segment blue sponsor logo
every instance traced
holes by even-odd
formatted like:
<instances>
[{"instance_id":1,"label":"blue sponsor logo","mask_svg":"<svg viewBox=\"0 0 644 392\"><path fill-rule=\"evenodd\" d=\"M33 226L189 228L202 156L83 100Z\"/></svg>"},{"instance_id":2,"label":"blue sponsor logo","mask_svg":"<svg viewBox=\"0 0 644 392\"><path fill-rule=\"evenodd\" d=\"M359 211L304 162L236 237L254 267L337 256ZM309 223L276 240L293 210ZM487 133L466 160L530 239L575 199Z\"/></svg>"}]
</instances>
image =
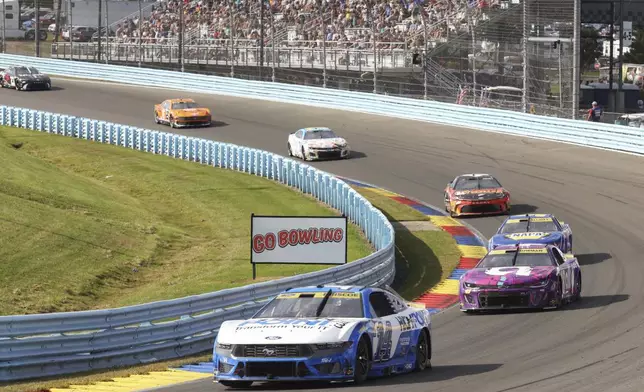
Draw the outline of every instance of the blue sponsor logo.
<instances>
[{"instance_id":1,"label":"blue sponsor logo","mask_svg":"<svg viewBox=\"0 0 644 392\"><path fill-rule=\"evenodd\" d=\"M252 320L253 319L242 322L238 327L249 325L265 326L276 325L292 325L315 326L323 326L335 324L339 324L340 323L329 320L317 320L295 319L260 319Z\"/></svg>"}]
</instances>

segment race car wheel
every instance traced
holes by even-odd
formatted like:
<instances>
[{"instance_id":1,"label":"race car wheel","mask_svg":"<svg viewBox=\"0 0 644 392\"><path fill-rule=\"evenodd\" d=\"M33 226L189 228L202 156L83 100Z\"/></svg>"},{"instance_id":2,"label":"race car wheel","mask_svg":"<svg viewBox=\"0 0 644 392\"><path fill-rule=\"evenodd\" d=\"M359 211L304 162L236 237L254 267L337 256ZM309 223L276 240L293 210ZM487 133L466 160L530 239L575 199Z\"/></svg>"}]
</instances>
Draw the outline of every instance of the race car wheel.
<instances>
[{"instance_id":1,"label":"race car wheel","mask_svg":"<svg viewBox=\"0 0 644 392\"><path fill-rule=\"evenodd\" d=\"M578 278L575 283L575 294L573 298L576 302L577 301L581 299L582 283L582 279L580 274L578 277Z\"/></svg>"},{"instance_id":2,"label":"race car wheel","mask_svg":"<svg viewBox=\"0 0 644 392\"><path fill-rule=\"evenodd\" d=\"M564 305L563 290L563 285L561 279L559 279L555 290L555 294L557 298L558 301L555 307L558 309L562 307Z\"/></svg>"},{"instance_id":3,"label":"race car wheel","mask_svg":"<svg viewBox=\"0 0 644 392\"><path fill-rule=\"evenodd\" d=\"M15 84L15 89L18 91L22 91L22 83L18 81L16 81Z\"/></svg>"},{"instance_id":4,"label":"race car wheel","mask_svg":"<svg viewBox=\"0 0 644 392\"><path fill-rule=\"evenodd\" d=\"M218 383L226 387L231 388L249 388L254 383L251 381L225 381L221 380L223 381L218 381Z\"/></svg>"},{"instance_id":5,"label":"race car wheel","mask_svg":"<svg viewBox=\"0 0 644 392\"><path fill-rule=\"evenodd\" d=\"M170 117L169 122L170 127L172 128L176 128L176 123L173 117Z\"/></svg>"},{"instance_id":6,"label":"race car wheel","mask_svg":"<svg viewBox=\"0 0 644 392\"><path fill-rule=\"evenodd\" d=\"M293 157L293 155L290 143L287 144L288 151L288 155L289 157Z\"/></svg>"},{"instance_id":7,"label":"race car wheel","mask_svg":"<svg viewBox=\"0 0 644 392\"><path fill-rule=\"evenodd\" d=\"M156 124L160 124L160 121L157 115L156 110L154 113L154 120Z\"/></svg>"},{"instance_id":8,"label":"race car wheel","mask_svg":"<svg viewBox=\"0 0 644 392\"><path fill-rule=\"evenodd\" d=\"M426 333L423 329L419 335L418 340L416 346L416 361L414 371L423 371L428 368L431 368L431 345Z\"/></svg>"},{"instance_id":9,"label":"race car wheel","mask_svg":"<svg viewBox=\"0 0 644 392\"><path fill-rule=\"evenodd\" d=\"M364 382L367 378L370 370L371 370L371 355L367 341L364 337L360 339L356 352L355 364L354 377L354 382L357 384Z\"/></svg>"}]
</instances>

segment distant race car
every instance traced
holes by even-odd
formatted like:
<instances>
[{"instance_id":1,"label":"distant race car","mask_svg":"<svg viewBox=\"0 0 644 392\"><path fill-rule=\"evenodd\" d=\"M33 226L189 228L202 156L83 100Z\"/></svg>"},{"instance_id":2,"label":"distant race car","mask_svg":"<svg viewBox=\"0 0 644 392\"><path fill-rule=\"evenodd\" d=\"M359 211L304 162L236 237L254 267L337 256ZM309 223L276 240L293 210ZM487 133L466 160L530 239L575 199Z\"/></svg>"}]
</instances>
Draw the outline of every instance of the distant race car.
<instances>
[{"instance_id":1,"label":"distant race car","mask_svg":"<svg viewBox=\"0 0 644 392\"><path fill-rule=\"evenodd\" d=\"M207 126L211 125L211 113L209 109L202 106L197 103L192 99L168 99L160 104L156 104L154 108L154 119L157 124L165 124L169 125L173 128L193 126Z\"/></svg>"},{"instance_id":2,"label":"distant race car","mask_svg":"<svg viewBox=\"0 0 644 392\"><path fill-rule=\"evenodd\" d=\"M14 88L19 91L36 90L51 90L51 80L49 76L41 73L35 67L27 66L12 66L5 69L0 72L0 86L4 88Z\"/></svg>"},{"instance_id":3,"label":"distant race car","mask_svg":"<svg viewBox=\"0 0 644 392\"><path fill-rule=\"evenodd\" d=\"M572 232L570 226L562 221L559 221L553 214L527 214L523 215L515 215L508 217L488 243L488 251L500 245L509 245L519 243L538 243L551 244L557 246L563 253L572 253Z\"/></svg>"},{"instance_id":4,"label":"distant race car","mask_svg":"<svg viewBox=\"0 0 644 392\"><path fill-rule=\"evenodd\" d=\"M464 174L457 177L446 186L444 193L445 210L450 213L450 216L455 217L466 215L478 215L508 213L510 209L510 193L504 189L497 179L488 174Z\"/></svg>"},{"instance_id":5,"label":"distant race car","mask_svg":"<svg viewBox=\"0 0 644 392\"><path fill-rule=\"evenodd\" d=\"M431 323L429 311L422 305L408 303L390 289L359 287L321 286L289 289L279 294L248 320L223 321L218 333L213 348L214 380L224 386L246 388L254 382L278 381L353 381L359 384L368 378L431 369Z\"/></svg>"},{"instance_id":6,"label":"distant race car","mask_svg":"<svg viewBox=\"0 0 644 392\"><path fill-rule=\"evenodd\" d=\"M558 308L581 297L582 283L581 269L576 257L571 254L564 254L555 246L543 244L520 244L515 245L502 245L491 251L473 268L461 276L459 283L459 297L461 310L465 312L484 310L520 308Z\"/></svg>"},{"instance_id":7,"label":"distant race car","mask_svg":"<svg viewBox=\"0 0 644 392\"><path fill-rule=\"evenodd\" d=\"M345 139L338 136L330 129L323 127L312 127L300 129L296 132L289 134L287 144L289 156L294 156L306 160L348 158L350 154L350 148Z\"/></svg>"}]
</instances>

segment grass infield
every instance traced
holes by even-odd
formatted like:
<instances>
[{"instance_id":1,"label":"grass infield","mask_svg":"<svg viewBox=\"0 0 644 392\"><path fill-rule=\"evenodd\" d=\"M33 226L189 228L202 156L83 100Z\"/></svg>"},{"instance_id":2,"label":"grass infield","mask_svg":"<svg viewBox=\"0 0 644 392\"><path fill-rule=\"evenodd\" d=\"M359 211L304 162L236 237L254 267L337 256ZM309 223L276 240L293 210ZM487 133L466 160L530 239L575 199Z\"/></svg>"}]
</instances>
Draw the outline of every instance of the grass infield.
<instances>
[{"instance_id":1,"label":"grass infield","mask_svg":"<svg viewBox=\"0 0 644 392\"><path fill-rule=\"evenodd\" d=\"M316 200L275 182L255 176L108 145L7 127L0 128L0 220L0 315L84 310L122 306L203 293L253 283L249 258L250 213L270 215L338 215ZM283 265L259 265L257 282L328 268L327 266ZM348 235L348 259L353 260L369 255L373 250L357 227L351 224Z\"/></svg>"}]
</instances>

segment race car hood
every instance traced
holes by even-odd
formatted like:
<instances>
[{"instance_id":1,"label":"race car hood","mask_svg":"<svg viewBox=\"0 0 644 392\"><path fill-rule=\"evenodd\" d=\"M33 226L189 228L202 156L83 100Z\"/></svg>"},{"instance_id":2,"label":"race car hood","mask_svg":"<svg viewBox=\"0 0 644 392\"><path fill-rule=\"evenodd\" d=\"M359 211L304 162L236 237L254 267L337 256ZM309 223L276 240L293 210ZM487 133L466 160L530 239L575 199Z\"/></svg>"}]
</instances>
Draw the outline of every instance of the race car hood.
<instances>
[{"instance_id":1,"label":"race car hood","mask_svg":"<svg viewBox=\"0 0 644 392\"><path fill-rule=\"evenodd\" d=\"M562 240L563 234L562 232L525 232L521 233L497 234L491 238L491 244L495 246L504 245L510 245L518 243L527 243L550 244L557 245Z\"/></svg>"},{"instance_id":2,"label":"race car hood","mask_svg":"<svg viewBox=\"0 0 644 392\"><path fill-rule=\"evenodd\" d=\"M177 117L187 117L202 116L206 116L210 114L209 110L205 108L194 108L192 109L178 109L172 110L173 115Z\"/></svg>"},{"instance_id":3,"label":"race car hood","mask_svg":"<svg viewBox=\"0 0 644 392\"><path fill-rule=\"evenodd\" d=\"M367 319L286 319L271 318L267 319L257 319L226 321L221 325L217 338L218 343L233 344L307 344L332 343L348 340L355 327Z\"/></svg>"},{"instance_id":4,"label":"race car hood","mask_svg":"<svg viewBox=\"0 0 644 392\"><path fill-rule=\"evenodd\" d=\"M305 141L306 145L313 148L329 148L342 147L346 146L347 142L344 138L330 138L328 139L323 139L309 140Z\"/></svg>"},{"instance_id":5,"label":"race car hood","mask_svg":"<svg viewBox=\"0 0 644 392\"><path fill-rule=\"evenodd\" d=\"M27 75L22 75L16 77L20 80L27 81L34 81L49 80L49 76L42 74L25 74Z\"/></svg>"},{"instance_id":6,"label":"race car hood","mask_svg":"<svg viewBox=\"0 0 644 392\"><path fill-rule=\"evenodd\" d=\"M496 286L500 288L512 285L521 285L538 282L546 279L557 271L555 266L539 266L537 267L510 267L488 268L477 268L470 270L463 275L462 282L483 286Z\"/></svg>"}]
</instances>

